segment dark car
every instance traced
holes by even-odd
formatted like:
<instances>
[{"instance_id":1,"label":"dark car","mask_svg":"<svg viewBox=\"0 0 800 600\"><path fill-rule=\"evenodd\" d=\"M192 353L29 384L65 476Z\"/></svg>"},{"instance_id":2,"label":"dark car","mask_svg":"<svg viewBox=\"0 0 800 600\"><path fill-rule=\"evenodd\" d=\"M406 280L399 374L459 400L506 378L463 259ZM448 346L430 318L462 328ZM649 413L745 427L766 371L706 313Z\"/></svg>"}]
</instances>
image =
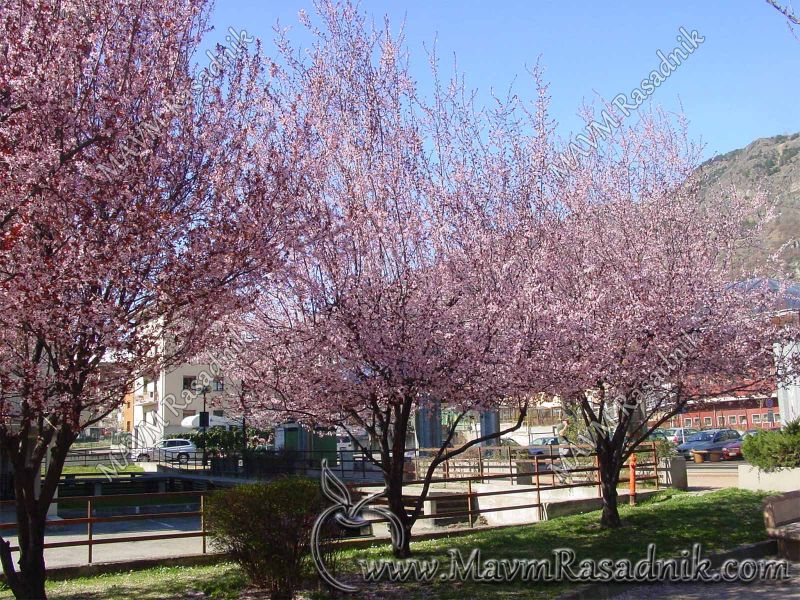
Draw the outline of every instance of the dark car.
<instances>
[{"instance_id":1,"label":"dark car","mask_svg":"<svg viewBox=\"0 0 800 600\"><path fill-rule=\"evenodd\" d=\"M722 446L722 458L727 460L738 459L744 458L743 457L741 449L743 439L728 442Z\"/></svg>"},{"instance_id":2,"label":"dark car","mask_svg":"<svg viewBox=\"0 0 800 600\"><path fill-rule=\"evenodd\" d=\"M727 429L712 429L698 432L689 437L685 443L679 445L677 448L678 453L687 459L693 459L692 450L721 450L723 446L730 442L741 439L741 437L738 431Z\"/></svg>"},{"instance_id":3,"label":"dark car","mask_svg":"<svg viewBox=\"0 0 800 600\"><path fill-rule=\"evenodd\" d=\"M663 429L659 428L655 429L647 436L646 441L650 442L657 441L667 441L668 439L667 435L667 431Z\"/></svg>"},{"instance_id":4,"label":"dark car","mask_svg":"<svg viewBox=\"0 0 800 600\"><path fill-rule=\"evenodd\" d=\"M722 447L723 459L742 459L743 456L741 448L743 443L746 438L757 434L760 430L748 430L740 434L742 435L740 439L729 442Z\"/></svg>"}]
</instances>

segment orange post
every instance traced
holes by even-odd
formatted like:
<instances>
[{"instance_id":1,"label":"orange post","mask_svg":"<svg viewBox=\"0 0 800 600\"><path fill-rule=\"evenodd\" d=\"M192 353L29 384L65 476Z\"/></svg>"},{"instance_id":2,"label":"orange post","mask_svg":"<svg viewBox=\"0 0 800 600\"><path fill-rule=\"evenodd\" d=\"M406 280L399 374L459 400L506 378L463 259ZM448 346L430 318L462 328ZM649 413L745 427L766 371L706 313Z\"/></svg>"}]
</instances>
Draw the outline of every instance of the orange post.
<instances>
[{"instance_id":1,"label":"orange post","mask_svg":"<svg viewBox=\"0 0 800 600\"><path fill-rule=\"evenodd\" d=\"M630 457L629 462L629 466L630 470L629 475L629 505L636 505L636 465L637 461L635 452Z\"/></svg>"}]
</instances>

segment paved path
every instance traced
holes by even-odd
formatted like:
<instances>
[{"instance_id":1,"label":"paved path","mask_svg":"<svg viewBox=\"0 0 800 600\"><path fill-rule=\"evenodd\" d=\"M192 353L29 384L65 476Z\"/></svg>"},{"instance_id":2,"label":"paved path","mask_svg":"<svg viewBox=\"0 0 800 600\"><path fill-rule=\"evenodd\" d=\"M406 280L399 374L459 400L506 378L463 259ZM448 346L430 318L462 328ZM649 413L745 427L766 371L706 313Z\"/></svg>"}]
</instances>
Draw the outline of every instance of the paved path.
<instances>
[{"instance_id":1,"label":"paved path","mask_svg":"<svg viewBox=\"0 0 800 600\"><path fill-rule=\"evenodd\" d=\"M647 600L651 599L688 600L707 600L711 597L736 600L800 600L800 564L794 563L791 570L791 579L784 581L758 581L750 583L688 584L660 584L636 586L628 588L625 592L612 597L616 600Z\"/></svg>"},{"instance_id":2,"label":"paved path","mask_svg":"<svg viewBox=\"0 0 800 600\"><path fill-rule=\"evenodd\" d=\"M202 553L202 538L198 537L166 540L131 541L93 545L93 562L113 562L147 558L167 558ZM200 527L200 517L172 518L155 518L133 521L95 524L93 530L93 538L113 538L151 535L157 533L199 531ZM45 559L48 567L56 567L85 565L88 561L88 546L45 549ZM55 542L81 540L87 540L87 525L72 525L63 527L49 527L45 542ZM148 513L159 507L153 506L143 507ZM6 539L16 543L16 536L9 535ZM173 506L163 510L182 510ZM14 560L19 557L14 552Z\"/></svg>"}]
</instances>

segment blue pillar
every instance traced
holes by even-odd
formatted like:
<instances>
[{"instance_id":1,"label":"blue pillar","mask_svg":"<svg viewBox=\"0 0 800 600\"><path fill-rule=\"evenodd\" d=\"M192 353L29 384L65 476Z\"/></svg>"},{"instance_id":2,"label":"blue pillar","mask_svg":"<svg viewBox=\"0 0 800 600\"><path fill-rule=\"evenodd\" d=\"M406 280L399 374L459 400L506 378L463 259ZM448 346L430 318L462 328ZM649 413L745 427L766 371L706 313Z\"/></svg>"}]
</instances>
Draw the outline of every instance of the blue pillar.
<instances>
[{"instance_id":1,"label":"blue pillar","mask_svg":"<svg viewBox=\"0 0 800 600\"><path fill-rule=\"evenodd\" d=\"M437 400L421 400L415 416L415 425L418 448L440 448L442 444L441 403Z\"/></svg>"},{"instance_id":2,"label":"blue pillar","mask_svg":"<svg viewBox=\"0 0 800 600\"><path fill-rule=\"evenodd\" d=\"M494 410L492 411L485 411L480 413L480 437L490 434L495 434L500 432L500 424L499 411ZM481 443L484 446L496 446L499 442L499 437Z\"/></svg>"}]
</instances>

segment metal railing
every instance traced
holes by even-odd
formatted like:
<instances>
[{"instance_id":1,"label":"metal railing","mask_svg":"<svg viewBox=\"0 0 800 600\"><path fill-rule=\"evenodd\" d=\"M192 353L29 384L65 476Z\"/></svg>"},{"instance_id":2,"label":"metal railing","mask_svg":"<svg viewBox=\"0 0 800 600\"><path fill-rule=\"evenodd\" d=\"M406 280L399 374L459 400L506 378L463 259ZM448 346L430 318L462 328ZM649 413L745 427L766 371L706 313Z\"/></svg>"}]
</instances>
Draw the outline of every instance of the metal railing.
<instances>
[{"instance_id":1,"label":"metal railing","mask_svg":"<svg viewBox=\"0 0 800 600\"><path fill-rule=\"evenodd\" d=\"M465 453L454 459L443 462L434 469L429 499L438 502L444 500L464 500L466 510L436 511L419 516L420 520L438 520L467 519L468 527L472 528L480 514L517 510L537 509L537 520L544 520L546 504L541 495L551 491L581 488L597 488L596 498L601 498L603 484L596 454L588 451L588 447L571 446L554 446L545 454L531 454L531 450L539 447L500 446L475 448L471 457ZM659 462L656 444L652 443L636 451L627 462L617 486L628 486L631 505L636 503L637 483L652 483L654 491L660 488ZM535 494L536 501L482 509L477 502L483 497L515 495L513 494ZM511 486L506 489L475 491L472 486L481 483L490 483L508 481ZM456 492L445 493L435 492L435 487L441 484L445 487L455 483L467 487ZM424 458L415 457L414 474L427 474ZM349 485L364 494L364 488L381 487L384 483L364 483ZM407 478L404 484L408 486L425 484L426 479ZM414 503L418 497L411 494L403 496L404 503ZM387 519L367 519L367 523L381 523ZM419 454L435 453L433 449L420 449ZM639 456L648 457L643 462Z\"/></svg>"},{"instance_id":2,"label":"metal railing","mask_svg":"<svg viewBox=\"0 0 800 600\"><path fill-rule=\"evenodd\" d=\"M443 507L451 500L451 510L436 510L420 516L419 520L466 520L467 528L474 527L479 516L495 512L517 510L537 510L529 522L546 519L546 500L542 495L552 491L579 488L596 488L598 497L602 497L602 482L595 454L583 454L578 457L569 457L557 447L546 454L530 454L530 448L498 446L477 448L470 456L464 456L444 462L434 471L429 499ZM129 494L66 496L53 499L56 505L85 504L85 516L47 521L47 529L86 525L85 537L81 539L45 542L44 549L88 546L88 563L94 562L93 548L98 545L200 537L202 541L202 552L207 552L207 533L205 523L205 497L209 491L188 491ZM149 533L137 535L96 535L97 524L199 517L199 529L186 531ZM639 452L628 462L627 475L620 478L619 485L629 484L632 499L636 497L636 485L640 482L651 482L655 490L660 487L658 456L654 445ZM434 455L430 448L406 452L408 469L405 486L422 485L426 480L419 478L427 461ZM147 511L145 507L153 505L153 499L195 499L188 510ZM480 498L528 494L527 498L506 506L480 507ZM97 508L108 503L138 506L137 514L96 515ZM364 481L347 483L355 495L366 494L369 488L384 486L383 482ZM321 456L302 456L306 468L318 468ZM505 481L511 485L500 489L474 488L481 483L501 483ZM17 528L16 523L1 523L0 531L11 531ZM418 498L412 492L403 496L404 502L413 503ZM386 519L366 519L367 524L380 523ZM0 505L14 505L13 501L1 501ZM13 545L10 550L19 551L18 546ZM344 461L336 466L342 469ZM530 502L532 493L536 501ZM569 458L579 459L570 463Z\"/></svg>"},{"instance_id":3,"label":"metal railing","mask_svg":"<svg viewBox=\"0 0 800 600\"><path fill-rule=\"evenodd\" d=\"M205 526L205 491L190 491L138 494L125 494L102 496L74 496L54 499L53 504L86 503L86 517L72 518L62 518L47 521L47 529L67 527L78 525L86 525L86 537L83 539L49 542L44 543L44 549L88 546L88 564L93 562L93 547L98 545L198 537L202 538L202 552L207 553L207 534ZM120 536L106 536L96 537L94 525L104 523L115 523L156 519L189 518L200 517L200 530L173 532L161 532L152 534ZM199 510L190 510L166 512L151 512L102 516L94 515L96 508L104 503L119 503L120 500L134 502L144 500L150 501L168 497L199 498ZM4 532L17 529L17 523L0 523L0 531ZM9 546L12 552L20 550L17 544ZM14 501L1 501L0 506L14 504Z\"/></svg>"}]
</instances>

